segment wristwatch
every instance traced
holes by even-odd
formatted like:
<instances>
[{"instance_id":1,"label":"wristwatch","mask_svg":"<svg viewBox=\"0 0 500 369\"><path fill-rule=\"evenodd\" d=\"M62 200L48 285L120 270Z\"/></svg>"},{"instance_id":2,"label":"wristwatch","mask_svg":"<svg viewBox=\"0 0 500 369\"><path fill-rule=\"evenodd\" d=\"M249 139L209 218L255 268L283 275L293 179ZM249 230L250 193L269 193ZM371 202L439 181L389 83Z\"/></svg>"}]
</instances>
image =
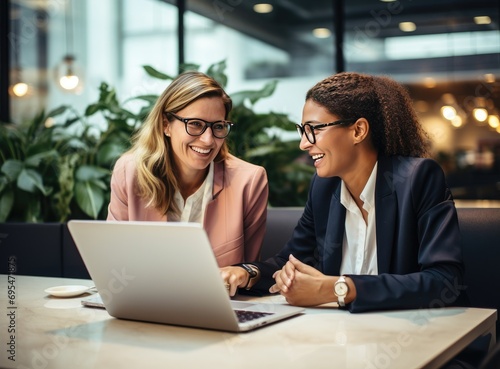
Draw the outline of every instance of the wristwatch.
<instances>
[{"instance_id":1,"label":"wristwatch","mask_svg":"<svg viewBox=\"0 0 500 369\"><path fill-rule=\"evenodd\" d=\"M345 298L349 292L349 288L346 281L344 276L340 276L338 280L335 283L334 288L334 292L335 294L338 298L338 302L339 306L344 307L345 305Z\"/></svg>"},{"instance_id":2,"label":"wristwatch","mask_svg":"<svg viewBox=\"0 0 500 369\"><path fill-rule=\"evenodd\" d=\"M255 285L260 278L260 272L258 268L254 265L250 264L242 263L243 264L239 264L239 266L246 270L249 274L249 278L247 283L244 288L248 290Z\"/></svg>"}]
</instances>

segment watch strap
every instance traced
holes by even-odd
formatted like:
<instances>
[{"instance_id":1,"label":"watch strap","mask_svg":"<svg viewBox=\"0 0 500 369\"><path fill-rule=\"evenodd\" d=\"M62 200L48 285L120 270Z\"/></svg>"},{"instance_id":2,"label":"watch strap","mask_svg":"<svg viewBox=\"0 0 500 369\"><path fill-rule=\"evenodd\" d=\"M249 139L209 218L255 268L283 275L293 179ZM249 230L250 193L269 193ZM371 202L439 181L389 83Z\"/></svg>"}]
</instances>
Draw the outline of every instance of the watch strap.
<instances>
[{"instance_id":1,"label":"watch strap","mask_svg":"<svg viewBox=\"0 0 500 369\"><path fill-rule=\"evenodd\" d=\"M346 293L342 295L338 295L336 292L335 288L334 287L334 292L335 294L338 298L338 305L341 307L345 307L345 297L347 296L348 290L348 288ZM344 276L340 276L338 280L335 283L335 285L342 283L346 285L347 287L347 283Z\"/></svg>"},{"instance_id":2,"label":"watch strap","mask_svg":"<svg viewBox=\"0 0 500 369\"><path fill-rule=\"evenodd\" d=\"M249 278L247 283L243 288L247 290L251 289L257 282L260 278L260 271L257 266L256 266L252 264L243 263L237 265L239 266L246 270L249 275Z\"/></svg>"}]
</instances>

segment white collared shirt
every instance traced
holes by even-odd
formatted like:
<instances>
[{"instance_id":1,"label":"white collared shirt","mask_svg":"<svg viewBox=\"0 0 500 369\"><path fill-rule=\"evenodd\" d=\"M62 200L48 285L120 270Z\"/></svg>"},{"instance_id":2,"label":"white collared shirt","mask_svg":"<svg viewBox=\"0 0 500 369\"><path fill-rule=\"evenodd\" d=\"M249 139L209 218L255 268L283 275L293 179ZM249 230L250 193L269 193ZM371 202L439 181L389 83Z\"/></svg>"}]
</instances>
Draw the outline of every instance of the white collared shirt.
<instances>
[{"instance_id":1,"label":"white collared shirt","mask_svg":"<svg viewBox=\"0 0 500 369\"><path fill-rule=\"evenodd\" d=\"M340 271L340 275L349 274L367 274L374 275L378 274L376 232L375 201L375 188L377 173L377 163L376 162L373 170L359 198L363 201L363 208L368 214L367 223L364 222L363 216L343 181L341 184L341 204L346 208L345 231L343 243L343 256Z\"/></svg>"},{"instance_id":2,"label":"white collared shirt","mask_svg":"<svg viewBox=\"0 0 500 369\"><path fill-rule=\"evenodd\" d=\"M194 222L203 224L205 212L208 203L212 200L214 171L214 163L211 162L207 176L202 184L195 193L188 197L185 202L179 191L176 191L174 195L174 200L176 204L181 212L180 216L169 211L167 217L169 221Z\"/></svg>"}]
</instances>

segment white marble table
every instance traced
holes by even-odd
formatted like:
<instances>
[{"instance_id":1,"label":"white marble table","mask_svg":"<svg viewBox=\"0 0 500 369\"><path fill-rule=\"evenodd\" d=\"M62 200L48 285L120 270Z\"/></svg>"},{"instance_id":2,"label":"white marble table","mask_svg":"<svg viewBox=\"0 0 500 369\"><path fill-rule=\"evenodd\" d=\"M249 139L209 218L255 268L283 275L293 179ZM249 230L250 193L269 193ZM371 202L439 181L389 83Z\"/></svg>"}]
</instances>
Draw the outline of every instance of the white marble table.
<instances>
[{"instance_id":1,"label":"white marble table","mask_svg":"<svg viewBox=\"0 0 500 369\"><path fill-rule=\"evenodd\" d=\"M331 307L310 308L302 315L252 332L239 334L121 320L110 317L105 310L81 307L81 299L89 295L72 298L56 298L48 296L43 290L52 286L78 284L91 286L93 281L53 278L0 275L1 312L0 317L1 368L65 369L94 368L247 368L252 369L275 368L359 368L363 369L388 368L438 368L479 336L489 333L495 334L496 310L469 308L450 308L423 310L394 311L354 314ZM284 303L280 296L270 296L260 300L271 303Z\"/></svg>"}]
</instances>

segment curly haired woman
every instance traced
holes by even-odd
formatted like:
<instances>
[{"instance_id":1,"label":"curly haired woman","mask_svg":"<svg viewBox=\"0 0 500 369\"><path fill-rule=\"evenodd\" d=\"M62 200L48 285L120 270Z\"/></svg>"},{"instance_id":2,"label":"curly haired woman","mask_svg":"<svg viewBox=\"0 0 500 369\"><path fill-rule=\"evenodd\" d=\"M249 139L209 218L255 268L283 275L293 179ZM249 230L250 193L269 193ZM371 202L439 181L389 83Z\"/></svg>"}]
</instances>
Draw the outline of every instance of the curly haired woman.
<instances>
[{"instance_id":1,"label":"curly haired woman","mask_svg":"<svg viewBox=\"0 0 500 369\"><path fill-rule=\"evenodd\" d=\"M344 72L329 77L318 83L307 92L301 123L297 128L301 137L300 148L308 153L313 160L316 171L311 183L308 200L303 213L289 241L277 255L267 261L253 264L261 276L252 289L259 292L281 293L291 305L310 306L336 301L341 308L354 312L388 309L402 309L439 307L455 304L462 290L463 265L458 222L455 205L441 168L434 160L427 158L428 139L416 118L408 92L391 78ZM245 286L247 277L242 275L239 284Z\"/></svg>"}]
</instances>

